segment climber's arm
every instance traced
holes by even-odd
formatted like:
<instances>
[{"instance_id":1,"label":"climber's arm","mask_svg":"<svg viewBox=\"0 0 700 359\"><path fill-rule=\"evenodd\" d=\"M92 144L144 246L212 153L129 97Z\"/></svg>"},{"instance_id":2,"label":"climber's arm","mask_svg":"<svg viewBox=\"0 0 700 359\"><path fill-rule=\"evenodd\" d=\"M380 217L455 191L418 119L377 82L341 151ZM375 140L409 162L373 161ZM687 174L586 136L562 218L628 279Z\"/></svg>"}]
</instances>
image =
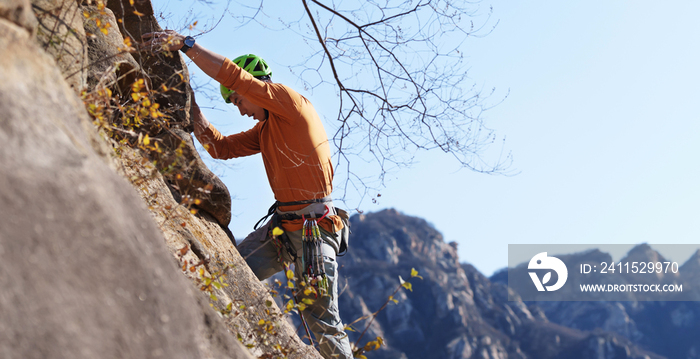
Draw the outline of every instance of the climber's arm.
<instances>
[{"instance_id":1,"label":"climber's arm","mask_svg":"<svg viewBox=\"0 0 700 359\"><path fill-rule=\"evenodd\" d=\"M194 123L194 133L197 139L213 158L222 159L226 159L252 155L260 152L259 140L261 127L259 123L251 129L241 133L228 136L223 136L206 118L196 102L194 93L192 93L192 99L190 112L191 118Z\"/></svg>"}]
</instances>

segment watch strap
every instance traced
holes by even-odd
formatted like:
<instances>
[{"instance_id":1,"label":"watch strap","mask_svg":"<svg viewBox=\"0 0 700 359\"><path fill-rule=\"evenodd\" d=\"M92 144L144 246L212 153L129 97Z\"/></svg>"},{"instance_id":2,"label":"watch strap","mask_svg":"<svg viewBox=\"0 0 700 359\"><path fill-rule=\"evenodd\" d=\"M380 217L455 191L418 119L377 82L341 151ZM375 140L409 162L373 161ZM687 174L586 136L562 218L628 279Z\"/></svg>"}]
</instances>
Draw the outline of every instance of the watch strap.
<instances>
[{"instance_id":1,"label":"watch strap","mask_svg":"<svg viewBox=\"0 0 700 359\"><path fill-rule=\"evenodd\" d=\"M186 36L184 40L183 41L183 45L180 49L181 53L185 53L189 50L194 46L195 40L192 36Z\"/></svg>"}]
</instances>

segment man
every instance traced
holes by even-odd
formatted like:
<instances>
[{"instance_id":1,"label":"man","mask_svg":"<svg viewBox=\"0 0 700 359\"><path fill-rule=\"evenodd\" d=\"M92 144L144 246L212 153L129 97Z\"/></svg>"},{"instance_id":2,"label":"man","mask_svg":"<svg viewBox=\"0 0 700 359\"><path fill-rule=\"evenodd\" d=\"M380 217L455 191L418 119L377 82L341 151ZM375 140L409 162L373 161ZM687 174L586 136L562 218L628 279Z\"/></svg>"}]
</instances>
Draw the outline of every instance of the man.
<instances>
[{"instance_id":1,"label":"man","mask_svg":"<svg viewBox=\"0 0 700 359\"><path fill-rule=\"evenodd\" d=\"M244 55L233 61L204 48L192 39L168 30L164 32L144 34L145 46L162 47L170 51L181 50L206 74L219 82L224 100L236 106L242 115L252 117L258 121L251 130L224 137L207 120L194 101L191 111L195 125L195 136L214 158L225 159L262 153L268 179L277 201L269 211L274 216L267 224L251 233L238 247L239 252L259 279L263 280L284 269L284 262L295 264L295 276L300 281L309 276L311 257L319 259L316 267L310 277L318 279L324 277L323 281L310 281L304 285L317 288L318 296L311 294L314 303L301 313L319 344L320 352L324 358L353 358L350 345L338 312L336 255L347 247L347 241L341 233L347 233L347 224L338 216L330 198L332 190L333 170L328 139L320 119L312 105L307 99L288 87L271 82L271 70L262 59L254 55ZM317 247L309 246L309 233L316 233ZM271 235L275 228L284 229L283 235ZM298 291L298 300L304 297L303 289Z\"/></svg>"}]
</instances>

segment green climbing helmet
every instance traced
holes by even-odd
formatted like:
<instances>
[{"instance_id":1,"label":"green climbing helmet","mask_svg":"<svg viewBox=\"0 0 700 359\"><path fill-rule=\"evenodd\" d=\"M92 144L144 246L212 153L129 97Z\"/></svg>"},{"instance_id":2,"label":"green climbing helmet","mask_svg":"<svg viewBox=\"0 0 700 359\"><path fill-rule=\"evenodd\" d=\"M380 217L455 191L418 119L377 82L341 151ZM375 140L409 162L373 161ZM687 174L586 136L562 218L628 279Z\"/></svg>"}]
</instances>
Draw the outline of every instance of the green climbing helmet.
<instances>
[{"instance_id":1,"label":"green climbing helmet","mask_svg":"<svg viewBox=\"0 0 700 359\"><path fill-rule=\"evenodd\" d=\"M245 70L255 77L270 76L272 72L267 64L261 57L251 54L247 54L238 57L232 61L234 63Z\"/></svg>"},{"instance_id":2,"label":"green climbing helmet","mask_svg":"<svg viewBox=\"0 0 700 359\"><path fill-rule=\"evenodd\" d=\"M231 101L229 98L231 94L235 92L234 90L231 90L227 88L222 84L221 86L220 84L220 91L223 98L226 103L231 103Z\"/></svg>"},{"instance_id":3,"label":"green climbing helmet","mask_svg":"<svg viewBox=\"0 0 700 359\"><path fill-rule=\"evenodd\" d=\"M252 75L257 78L265 77L269 78L271 76L272 72L266 62L261 57L251 54L247 54L238 57L232 61L234 63ZM229 96L235 91L227 88L220 84L220 92L226 103L231 103Z\"/></svg>"}]
</instances>

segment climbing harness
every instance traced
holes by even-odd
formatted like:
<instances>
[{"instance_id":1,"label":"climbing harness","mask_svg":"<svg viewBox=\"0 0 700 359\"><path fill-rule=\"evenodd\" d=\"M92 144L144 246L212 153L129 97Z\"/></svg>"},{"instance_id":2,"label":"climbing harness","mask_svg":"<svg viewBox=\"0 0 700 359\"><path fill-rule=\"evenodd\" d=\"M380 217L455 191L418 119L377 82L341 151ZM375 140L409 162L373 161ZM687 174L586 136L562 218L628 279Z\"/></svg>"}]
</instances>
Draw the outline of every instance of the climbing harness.
<instances>
[{"instance_id":1,"label":"climbing harness","mask_svg":"<svg viewBox=\"0 0 700 359\"><path fill-rule=\"evenodd\" d=\"M290 206L306 204L323 203L328 203L332 202L331 196L327 196L322 198L317 199L307 200L288 202L282 202L278 201L274 202L272 206L268 209L268 213L264 216L255 224L253 229L256 230L260 224L266 220L271 216L275 215L279 207L283 207ZM277 214L280 218L280 220L291 220L302 219L301 215L297 215L292 213L288 213L286 214Z\"/></svg>"}]
</instances>

